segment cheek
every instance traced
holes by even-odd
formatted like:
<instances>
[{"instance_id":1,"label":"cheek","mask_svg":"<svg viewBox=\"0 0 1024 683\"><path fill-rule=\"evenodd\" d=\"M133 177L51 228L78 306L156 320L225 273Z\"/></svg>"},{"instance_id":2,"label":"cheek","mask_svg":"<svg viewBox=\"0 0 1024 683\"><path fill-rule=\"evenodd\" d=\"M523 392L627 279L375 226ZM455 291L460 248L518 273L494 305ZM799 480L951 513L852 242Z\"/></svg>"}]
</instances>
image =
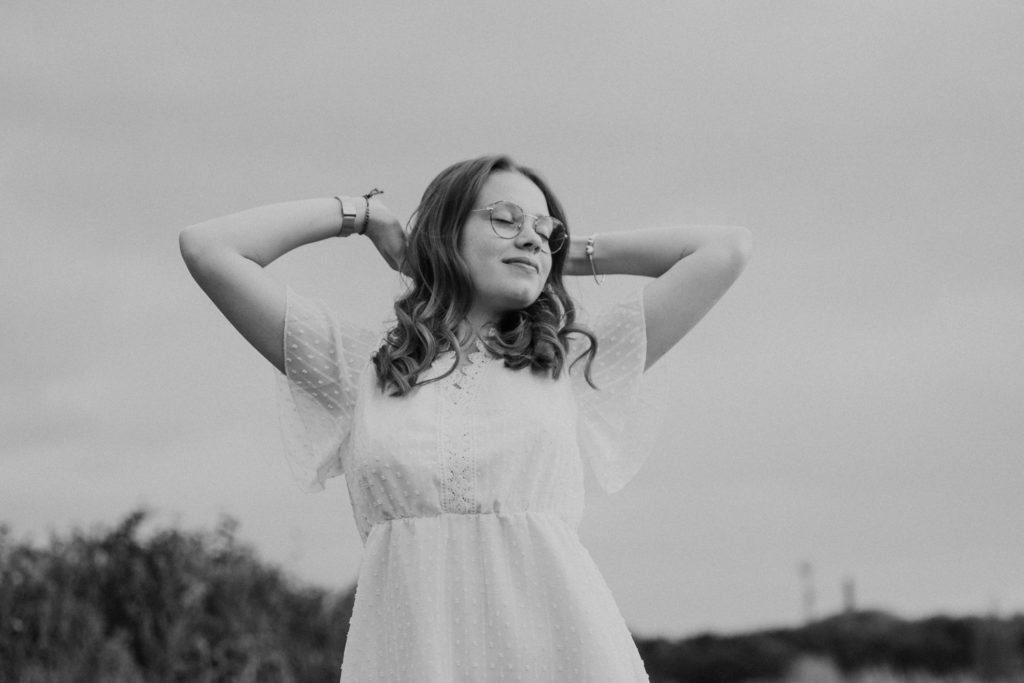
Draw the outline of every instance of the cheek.
<instances>
[{"instance_id":1,"label":"cheek","mask_svg":"<svg viewBox=\"0 0 1024 683\"><path fill-rule=\"evenodd\" d=\"M460 253L463 259L471 268L482 270L488 268L499 256L502 245L479 235L465 235L460 249Z\"/></svg>"},{"instance_id":2,"label":"cheek","mask_svg":"<svg viewBox=\"0 0 1024 683\"><path fill-rule=\"evenodd\" d=\"M480 257L479 253L466 262L468 267L468 273L471 285L475 293L491 293L503 289L504 285L501 272L496 268L492 262Z\"/></svg>"}]
</instances>

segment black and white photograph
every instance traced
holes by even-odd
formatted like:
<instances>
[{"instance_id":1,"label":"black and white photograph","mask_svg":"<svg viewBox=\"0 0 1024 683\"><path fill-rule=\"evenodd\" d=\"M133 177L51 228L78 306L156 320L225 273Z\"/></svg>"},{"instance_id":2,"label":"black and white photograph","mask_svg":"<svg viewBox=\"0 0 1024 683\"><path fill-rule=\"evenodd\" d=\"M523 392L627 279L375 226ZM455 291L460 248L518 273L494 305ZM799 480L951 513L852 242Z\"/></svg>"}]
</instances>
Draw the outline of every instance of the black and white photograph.
<instances>
[{"instance_id":1,"label":"black and white photograph","mask_svg":"<svg viewBox=\"0 0 1024 683\"><path fill-rule=\"evenodd\" d=\"M1000 0L583 2L42 3L0 6L0 282L3 322L0 380L0 683L306 683L1024 683L1024 4Z\"/></svg>"}]
</instances>

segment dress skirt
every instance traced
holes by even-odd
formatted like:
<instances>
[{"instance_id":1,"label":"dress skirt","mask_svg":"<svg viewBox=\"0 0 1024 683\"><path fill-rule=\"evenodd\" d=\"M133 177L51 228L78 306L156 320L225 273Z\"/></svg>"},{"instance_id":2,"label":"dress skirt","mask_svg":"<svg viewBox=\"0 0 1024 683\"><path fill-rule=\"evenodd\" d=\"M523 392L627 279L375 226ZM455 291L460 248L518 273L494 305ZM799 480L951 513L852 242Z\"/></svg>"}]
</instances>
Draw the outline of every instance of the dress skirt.
<instances>
[{"instance_id":1,"label":"dress skirt","mask_svg":"<svg viewBox=\"0 0 1024 683\"><path fill-rule=\"evenodd\" d=\"M606 582L574 530L556 513L529 512L521 513L454 514L398 519L374 525L367 538L341 674L342 683L443 681L473 683L500 681L618 683L648 680L644 666Z\"/></svg>"}]
</instances>

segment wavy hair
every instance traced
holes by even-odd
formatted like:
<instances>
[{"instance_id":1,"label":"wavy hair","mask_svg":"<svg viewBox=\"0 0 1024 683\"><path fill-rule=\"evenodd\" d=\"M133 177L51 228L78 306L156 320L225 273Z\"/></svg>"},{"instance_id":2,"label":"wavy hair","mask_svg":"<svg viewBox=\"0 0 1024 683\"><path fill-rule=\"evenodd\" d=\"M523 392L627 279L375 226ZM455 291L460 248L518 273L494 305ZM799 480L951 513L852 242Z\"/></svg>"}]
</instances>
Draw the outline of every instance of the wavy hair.
<instances>
[{"instance_id":1,"label":"wavy hair","mask_svg":"<svg viewBox=\"0 0 1024 683\"><path fill-rule=\"evenodd\" d=\"M373 357L379 388L393 396L405 396L416 386L441 379L452 373L463 360L462 346L469 341L468 333L457 338L458 327L471 309L473 290L467 267L459 250L462 229L486 180L495 171L515 171L525 176L543 192L550 214L569 228L562 204L535 170L518 165L507 156L486 156L455 163L440 173L428 186L411 218L403 270L411 276L408 288L395 302L396 322ZM532 371L548 373L557 380L565 367L570 334L587 336L591 346L570 363L570 368L586 356L585 377L592 387L591 366L598 347L595 334L575 322L577 308L563 286L562 278L568 250L567 246L552 255L551 271L539 297L527 308L506 312L497 323L494 336L484 342L489 350L504 359L504 366L517 370L529 367ZM418 377L433 364L439 354L451 351L457 355L450 369L434 379L420 382Z\"/></svg>"}]
</instances>

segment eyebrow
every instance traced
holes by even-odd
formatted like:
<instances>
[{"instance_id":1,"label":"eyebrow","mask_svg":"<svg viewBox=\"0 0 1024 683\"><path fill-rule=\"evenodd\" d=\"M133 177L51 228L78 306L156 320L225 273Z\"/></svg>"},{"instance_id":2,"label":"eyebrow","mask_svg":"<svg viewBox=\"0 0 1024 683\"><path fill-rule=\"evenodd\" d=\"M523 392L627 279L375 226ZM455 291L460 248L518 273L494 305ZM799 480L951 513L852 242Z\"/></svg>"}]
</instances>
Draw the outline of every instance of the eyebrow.
<instances>
[{"instance_id":1,"label":"eyebrow","mask_svg":"<svg viewBox=\"0 0 1024 683\"><path fill-rule=\"evenodd\" d=\"M526 211L517 203L510 200L506 200L497 200L480 208L483 209L487 209L501 203L506 203L511 204L517 207L526 215L537 218L543 217L552 218L558 218L550 214L532 214Z\"/></svg>"}]
</instances>

